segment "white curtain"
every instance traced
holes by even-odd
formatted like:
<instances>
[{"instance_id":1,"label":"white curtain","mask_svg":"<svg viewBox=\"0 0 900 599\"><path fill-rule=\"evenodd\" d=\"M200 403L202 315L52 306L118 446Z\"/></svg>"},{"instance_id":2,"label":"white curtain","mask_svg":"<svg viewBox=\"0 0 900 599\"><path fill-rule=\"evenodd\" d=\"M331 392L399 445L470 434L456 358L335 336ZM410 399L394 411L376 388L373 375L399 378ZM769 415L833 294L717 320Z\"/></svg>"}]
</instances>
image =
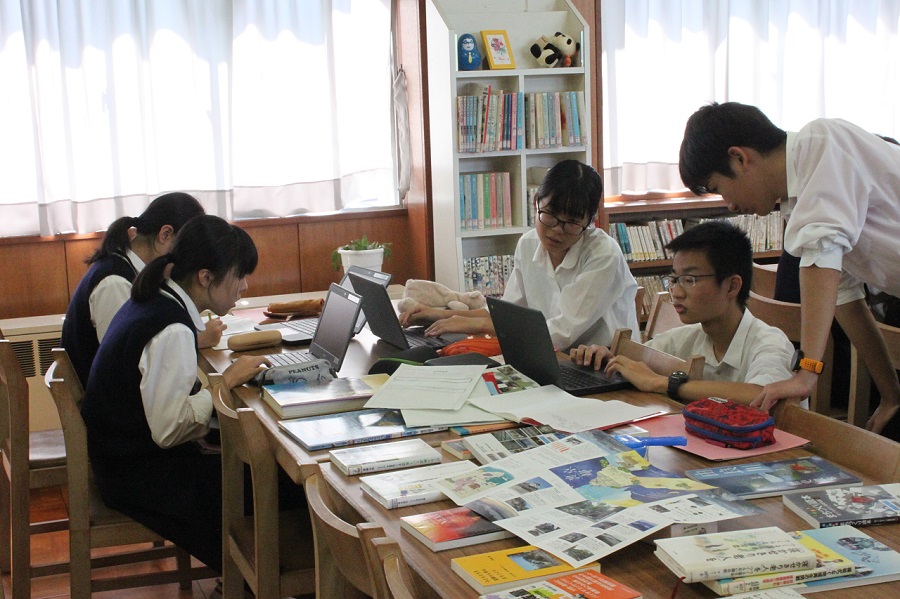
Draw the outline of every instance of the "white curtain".
<instances>
[{"instance_id":1,"label":"white curtain","mask_svg":"<svg viewBox=\"0 0 900 599\"><path fill-rule=\"evenodd\" d=\"M600 3L602 24L603 143L605 195L684 190L676 165L686 119L699 107L712 101L735 101L756 105L779 127L795 131L814 118L844 118L879 134L897 137L900 132L900 2L884 0L604 0Z\"/></svg>"},{"instance_id":2,"label":"white curtain","mask_svg":"<svg viewBox=\"0 0 900 599\"><path fill-rule=\"evenodd\" d=\"M396 203L392 134L391 0L0 0L0 232L3 236L104 230L117 216L140 213L152 198L167 191L186 191L198 197L209 212L231 219L288 215Z\"/></svg>"}]
</instances>

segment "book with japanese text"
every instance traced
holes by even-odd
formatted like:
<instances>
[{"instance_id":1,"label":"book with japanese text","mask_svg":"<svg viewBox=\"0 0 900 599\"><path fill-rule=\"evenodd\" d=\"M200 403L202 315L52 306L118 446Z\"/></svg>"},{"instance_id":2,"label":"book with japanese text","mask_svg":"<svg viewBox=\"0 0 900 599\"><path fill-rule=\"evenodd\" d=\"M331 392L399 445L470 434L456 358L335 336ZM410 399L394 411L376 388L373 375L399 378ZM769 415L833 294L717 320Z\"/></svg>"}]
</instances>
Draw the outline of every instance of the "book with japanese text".
<instances>
[{"instance_id":1,"label":"book with japanese text","mask_svg":"<svg viewBox=\"0 0 900 599\"><path fill-rule=\"evenodd\" d=\"M462 440L465 446L481 464L486 464L519 452L546 444L565 437L564 433L557 432L551 426L543 425L541 426L530 426L466 436Z\"/></svg>"},{"instance_id":2,"label":"book with japanese text","mask_svg":"<svg viewBox=\"0 0 900 599\"><path fill-rule=\"evenodd\" d=\"M834 578L805 582L800 586L803 594L867 585L900 580L900 553L852 526L843 525L831 527L807 530L803 533L852 561L857 569L853 574ZM874 597L885 596L873 591L870 596Z\"/></svg>"},{"instance_id":3,"label":"book with japanese text","mask_svg":"<svg viewBox=\"0 0 900 599\"><path fill-rule=\"evenodd\" d=\"M355 378L337 378L319 383L297 382L262 386L262 395L267 404L283 419L349 411L361 408L371 396L389 377L385 373Z\"/></svg>"},{"instance_id":4,"label":"book with japanese text","mask_svg":"<svg viewBox=\"0 0 900 599\"><path fill-rule=\"evenodd\" d=\"M690 470L685 473L689 478L722 488L737 496L747 499L775 496L794 491L819 488L842 487L862 484L860 479L818 456L809 456L775 461L747 463Z\"/></svg>"},{"instance_id":5,"label":"book with japanese text","mask_svg":"<svg viewBox=\"0 0 900 599\"><path fill-rule=\"evenodd\" d=\"M562 575L550 577L544 580L527 584L503 591L482 595L480 599L596 599L641 599L641 593L619 582L600 573L597 569L592 568Z\"/></svg>"},{"instance_id":6,"label":"book with japanese text","mask_svg":"<svg viewBox=\"0 0 900 599\"><path fill-rule=\"evenodd\" d=\"M512 533L507 531L473 511L465 507L455 507L442 510L400 517L401 527L434 552L512 537Z\"/></svg>"},{"instance_id":7,"label":"book with japanese text","mask_svg":"<svg viewBox=\"0 0 900 599\"><path fill-rule=\"evenodd\" d=\"M775 527L762 528L733 531L656 540L657 549L655 555L680 578L687 583L768 573L810 569L816 567L816 554L798 541L794 536Z\"/></svg>"},{"instance_id":8,"label":"book with japanese text","mask_svg":"<svg viewBox=\"0 0 900 599\"><path fill-rule=\"evenodd\" d=\"M505 590L554 575L573 572L592 568L599 571L601 565L595 562L581 568L574 568L562 560L547 552L531 545L454 558L451 562L451 569L481 594L485 594Z\"/></svg>"},{"instance_id":9,"label":"book with japanese text","mask_svg":"<svg viewBox=\"0 0 900 599\"><path fill-rule=\"evenodd\" d=\"M472 453L466 447L462 439L450 439L441 442L441 449L453 456L461 460L469 460L473 458Z\"/></svg>"},{"instance_id":10,"label":"book with japanese text","mask_svg":"<svg viewBox=\"0 0 900 599\"><path fill-rule=\"evenodd\" d=\"M434 479L457 475L477 467L472 461L463 460L370 475L359 477L360 487L388 510L401 507L438 501L447 497L433 483Z\"/></svg>"},{"instance_id":11,"label":"book with japanese text","mask_svg":"<svg viewBox=\"0 0 900 599\"><path fill-rule=\"evenodd\" d=\"M826 527L846 524L854 526L862 526L891 523L900 521L900 482L881 485L842 487L822 490L814 490L785 494L782 501L785 505L814 527Z\"/></svg>"},{"instance_id":12,"label":"book with japanese text","mask_svg":"<svg viewBox=\"0 0 900 599\"><path fill-rule=\"evenodd\" d=\"M366 446L341 448L330 451L330 459L344 474L352 475L404 468L415 466L440 463L441 457L440 451L432 447L420 439L409 439Z\"/></svg>"}]
</instances>

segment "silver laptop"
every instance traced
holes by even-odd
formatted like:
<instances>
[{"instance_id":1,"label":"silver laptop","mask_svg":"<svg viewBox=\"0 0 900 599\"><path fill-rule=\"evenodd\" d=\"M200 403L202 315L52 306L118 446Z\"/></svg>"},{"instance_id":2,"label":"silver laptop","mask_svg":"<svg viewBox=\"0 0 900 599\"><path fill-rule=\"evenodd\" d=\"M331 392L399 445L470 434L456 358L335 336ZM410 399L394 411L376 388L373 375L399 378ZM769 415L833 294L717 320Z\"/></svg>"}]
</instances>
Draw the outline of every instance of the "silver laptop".
<instances>
[{"instance_id":1,"label":"silver laptop","mask_svg":"<svg viewBox=\"0 0 900 599\"><path fill-rule=\"evenodd\" d=\"M255 330L279 330L282 335L282 342L286 345L302 345L312 341L319 323L320 317L308 317L276 323L257 325ZM386 288L392 278L390 274L353 265L347 269L339 285L345 289L354 291L349 275L351 271L379 282ZM366 322L366 317L364 312L360 311L352 335L359 334Z\"/></svg>"}]
</instances>

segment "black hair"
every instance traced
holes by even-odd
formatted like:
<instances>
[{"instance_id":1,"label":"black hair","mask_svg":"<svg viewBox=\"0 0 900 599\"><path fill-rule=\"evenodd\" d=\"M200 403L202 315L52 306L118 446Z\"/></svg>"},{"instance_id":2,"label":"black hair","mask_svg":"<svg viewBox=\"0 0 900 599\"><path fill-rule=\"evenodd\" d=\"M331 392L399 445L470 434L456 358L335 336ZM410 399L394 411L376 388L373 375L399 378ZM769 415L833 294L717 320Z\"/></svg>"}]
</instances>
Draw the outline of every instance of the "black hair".
<instances>
[{"instance_id":1,"label":"black hair","mask_svg":"<svg viewBox=\"0 0 900 599\"><path fill-rule=\"evenodd\" d=\"M175 192L162 195L153 200L139 217L124 216L116 220L108 227L100 246L86 262L91 264L112 254L123 254L130 246L128 232L131 227L135 227L139 235L153 237L166 225L170 225L176 234L189 219L206 213L197 199L186 193Z\"/></svg>"},{"instance_id":2,"label":"black hair","mask_svg":"<svg viewBox=\"0 0 900 599\"><path fill-rule=\"evenodd\" d=\"M170 278L184 287L192 275L204 269L210 270L214 281L219 281L232 271L239 279L255 271L258 261L258 253L252 238L242 229L216 216L202 215L190 220L178 233L170 253L152 260L139 274L132 285L132 299L137 302L147 301L156 295L164 281L167 264L173 264Z\"/></svg>"},{"instance_id":3,"label":"black hair","mask_svg":"<svg viewBox=\"0 0 900 599\"><path fill-rule=\"evenodd\" d=\"M539 188L535 198L536 206L549 197L547 209L557 215L563 215L587 217L593 220L598 208L600 200L603 194L603 183L601 177L593 167L577 160L565 160L556 164L549 170Z\"/></svg>"},{"instance_id":4,"label":"black hair","mask_svg":"<svg viewBox=\"0 0 900 599\"><path fill-rule=\"evenodd\" d=\"M708 193L706 186L711 175L717 173L734 179L734 173L730 165L729 148L735 146L751 148L764 156L784 145L788 134L773 124L757 107L734 102L728 102L720 104L714 102L699 109L688 119L679 155L679 170L684 185L697 195Z\"/></svg>"},{"instance_id":5,"label":"black hair","mask_svg":"<svg viewBox=\"0 0 900 599\"><path fill-rule=\"evenodd\" d=\"M673 253L685 250L703 251L712 266L719 284L727 278L735 274L741 277L742 285L737 297L738 304L743 308L749 295L752 279L752 247L749 237L740 229L724 220L714 220L701 223L690 228L667 244L665 248Z\"/></svg>"}]
</instances>

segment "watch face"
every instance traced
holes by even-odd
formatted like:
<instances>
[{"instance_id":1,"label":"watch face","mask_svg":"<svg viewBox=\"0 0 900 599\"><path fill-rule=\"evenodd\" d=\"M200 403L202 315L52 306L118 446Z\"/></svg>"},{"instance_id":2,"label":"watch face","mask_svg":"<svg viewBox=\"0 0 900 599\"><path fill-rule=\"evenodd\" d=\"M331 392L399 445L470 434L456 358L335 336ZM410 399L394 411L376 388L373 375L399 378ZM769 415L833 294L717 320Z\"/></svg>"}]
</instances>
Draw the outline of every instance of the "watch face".
<instances>
[{"instance_id":1,"label":"watch face","mask_svg":"<svg viewBox=\"0 0 900 599\"><path fill-rule=\"evenodd\" d=\"M800 362L804 356L803 351L798 349L794 352L791 360L790 369L793 371L798 371L800 368Z\"/></svg>"}]
</instances>

